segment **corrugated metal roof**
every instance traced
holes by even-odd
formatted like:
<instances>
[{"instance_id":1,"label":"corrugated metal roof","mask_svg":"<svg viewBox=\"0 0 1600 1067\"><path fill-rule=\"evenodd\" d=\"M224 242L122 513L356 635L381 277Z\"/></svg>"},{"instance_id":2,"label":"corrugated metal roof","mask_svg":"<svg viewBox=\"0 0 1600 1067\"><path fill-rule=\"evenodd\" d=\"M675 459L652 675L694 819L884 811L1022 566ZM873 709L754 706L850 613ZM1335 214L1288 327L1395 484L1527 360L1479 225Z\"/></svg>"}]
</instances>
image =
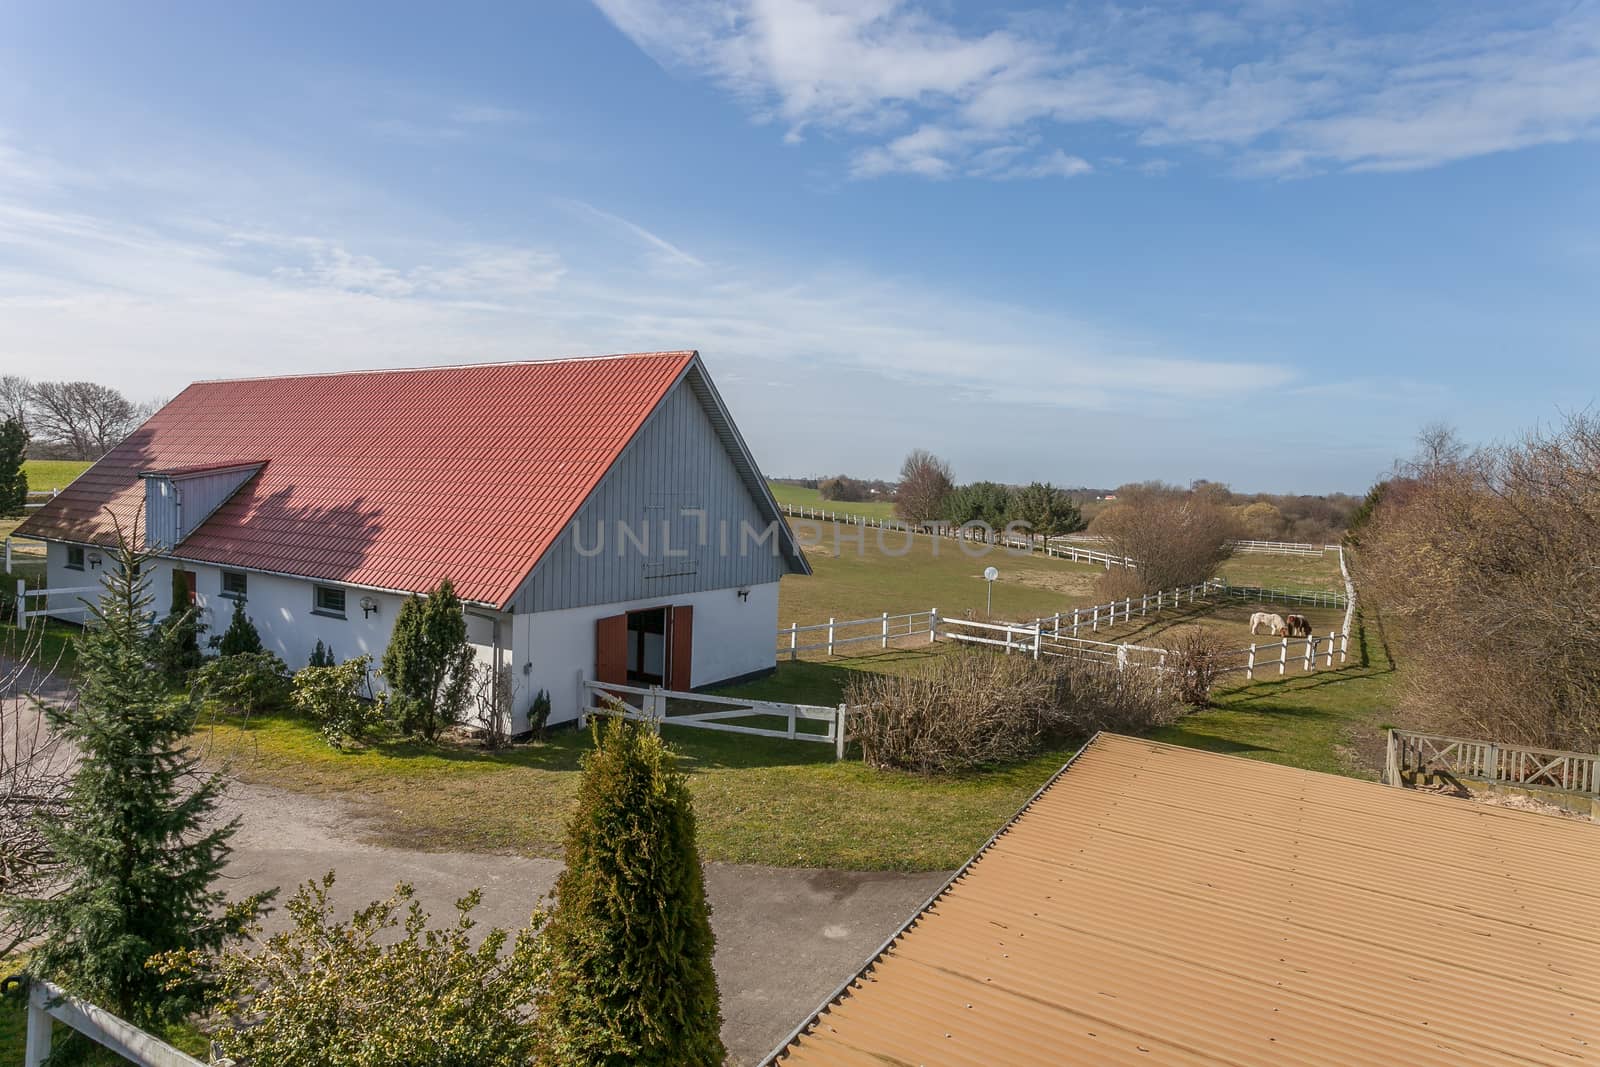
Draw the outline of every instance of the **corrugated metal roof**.
<instances>
[{"instance_id":1,"label":"corrugated metal roof","mask_svg":"<svg viewBox=\"0 0 1600 1067\"><path fill-rule=\"evenodd\" d=\"M202 382L190 386L18 528L17 534L105 544L114 541L107 509L128 527L144 497L140 471L172 471L266 461L263 469L181 543L174 555L187 559L399 591L425 591L446 575L468 601L504 604L681 374L696 360L696 352L678 351L595 358Z\"/></svg>"},{"instance_id":2,"label":"corrugated metal roof","mask_svg":"<svg viewBox=\"0 0 1600 1067\"><path fill-rule=\"evenodd\" d=\"M785 1067L872 1065L1217 1064L1338 1064L1593 1063L1600 1059L1600 829L1592 824L1392 789L1371 783L1118 736L1100 735L774 1060Z\"/></svg>"}]
</instances>

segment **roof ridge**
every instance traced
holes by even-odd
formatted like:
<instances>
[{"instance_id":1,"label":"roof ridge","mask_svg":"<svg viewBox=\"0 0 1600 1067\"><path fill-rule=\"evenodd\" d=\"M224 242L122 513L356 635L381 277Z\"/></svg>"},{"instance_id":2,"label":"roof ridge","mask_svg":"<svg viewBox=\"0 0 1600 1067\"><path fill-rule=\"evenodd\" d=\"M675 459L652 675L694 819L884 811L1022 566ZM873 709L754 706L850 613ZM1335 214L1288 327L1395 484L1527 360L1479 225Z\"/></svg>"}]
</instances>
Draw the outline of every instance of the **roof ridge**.
<instances>
[{"instance_id":1,"label":"roof ridge","mask_svg":"<svg viewBox=\"0 0 1600 1067\"><path fill-rule=\"evenodd\" d=\"M248 376L194 379L190 385L290 380L294 379L387 374L404 374L429 371L474 369L481 368L548 365L552 364L670 357L680 358L698 355L698 349L681 349L587 355L560 356L535 359L492 360L475 362L430 364L411 367L387 367Z\"/></svg>"}]
</instances>

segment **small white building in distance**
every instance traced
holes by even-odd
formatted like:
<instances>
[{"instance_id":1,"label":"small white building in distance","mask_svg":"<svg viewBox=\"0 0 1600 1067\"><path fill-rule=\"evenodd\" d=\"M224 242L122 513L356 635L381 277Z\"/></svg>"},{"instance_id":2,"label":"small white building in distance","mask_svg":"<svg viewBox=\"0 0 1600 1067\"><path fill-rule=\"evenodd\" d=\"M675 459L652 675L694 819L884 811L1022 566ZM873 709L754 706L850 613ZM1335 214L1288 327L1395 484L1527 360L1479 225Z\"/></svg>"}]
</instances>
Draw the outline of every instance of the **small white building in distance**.
<instances>
[{"instance_id":1,"label":"small white building in distance","mask_svg":"<svg viewBox=\"0 0 1600 1067\"><path fill-rule=\"evenodd\" d=\"M15 535L48 541L48 583L53 589L93 586L115 543L113 519L135 534L159 559L151 584L158 612L171 610L172 568L180 569L204 624L220 633L240 598L267 648L298 670L320 639L341 661L364 653L381 658L402 600L450 578L466 605L470 634L482 662L511 666L515 691L512 729L522 731L535 694L549 691L554 724L577 716L582 679L689 690L773 669L779 578L810 569L697 352L681 351L577 359L201 382L190 386L18 528ZM82 618L78 597L49 599L51 614Z\"/></svg>"}]
</instances>

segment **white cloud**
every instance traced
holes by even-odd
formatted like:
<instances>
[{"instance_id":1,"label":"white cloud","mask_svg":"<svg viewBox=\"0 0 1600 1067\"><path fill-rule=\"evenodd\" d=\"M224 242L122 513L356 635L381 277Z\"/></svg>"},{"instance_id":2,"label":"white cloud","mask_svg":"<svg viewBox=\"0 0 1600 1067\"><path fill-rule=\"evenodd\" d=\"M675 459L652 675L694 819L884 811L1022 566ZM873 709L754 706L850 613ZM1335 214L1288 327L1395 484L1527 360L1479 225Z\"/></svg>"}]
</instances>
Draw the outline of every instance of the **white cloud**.
<instances>
[{"instance_id":1,"label":"white cloud","mask_svg":"<svg viewBox=\"0 0 1600 1067\"><path fill-rule=\"evenodd\" d=\"M1324 169L1417 169L1493 152L1593 137L1600 129L1600 11L1593 4L1445 6L1430 25L1406 32L1375 32L1353 22L1345 6L1242 5L1227 11L1111 5L997 15L984 8L973 25L959 22L945 7L893 0L595 0L617 27L662 64L712 78L748 103L758 120L782 123L791 141L819 128L859 142L850 168L857 178L904 172L934 178L977 173L1009 177L977 157L997 147L1018 148L1018 172L1061 173L1056 140L1102 126L1125 131L1157 161L1178 148L1223 149L1242 173L1301 173Z\"/></svg>"}]
</instances>

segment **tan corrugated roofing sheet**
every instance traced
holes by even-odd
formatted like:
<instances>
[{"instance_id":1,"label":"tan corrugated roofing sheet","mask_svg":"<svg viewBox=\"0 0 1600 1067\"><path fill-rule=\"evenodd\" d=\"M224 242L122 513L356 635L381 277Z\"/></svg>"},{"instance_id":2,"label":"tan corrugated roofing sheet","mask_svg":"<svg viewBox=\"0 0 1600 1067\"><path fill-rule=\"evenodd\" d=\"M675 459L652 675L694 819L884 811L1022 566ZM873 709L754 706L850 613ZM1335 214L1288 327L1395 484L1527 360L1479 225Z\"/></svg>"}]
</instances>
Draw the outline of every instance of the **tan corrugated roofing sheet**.
<instances>
[{"instance_id":1,"label":"tan corrugated roofing sheet","mask_svg":"<svg viewBox=\"0 0 1600 1067\"><path fill-rule=\"evenodd\" d=\"M871 1065L1194 1064L1578 1064L1600 1062L1600 826L1392 789L1372 783L1122 737L1101 735L778 1057L783 1067Z\"/></svg>"}]
</instances>

